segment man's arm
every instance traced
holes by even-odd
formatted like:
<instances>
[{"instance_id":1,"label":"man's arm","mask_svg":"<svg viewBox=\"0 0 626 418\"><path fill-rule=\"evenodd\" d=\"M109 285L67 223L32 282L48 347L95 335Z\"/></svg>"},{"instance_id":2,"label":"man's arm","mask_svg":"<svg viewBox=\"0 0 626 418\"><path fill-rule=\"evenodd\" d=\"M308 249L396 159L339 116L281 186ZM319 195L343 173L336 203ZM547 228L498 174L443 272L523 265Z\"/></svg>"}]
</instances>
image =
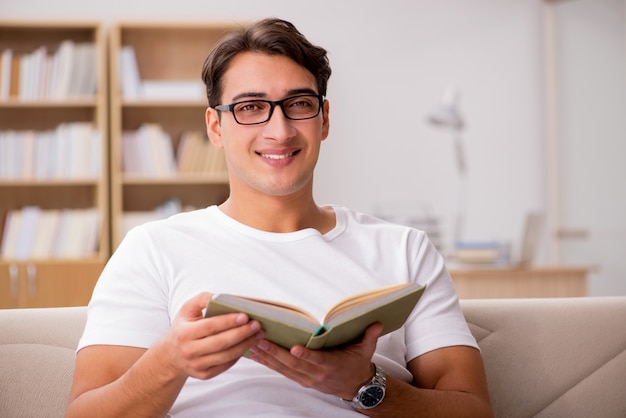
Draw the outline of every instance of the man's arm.
<instances>
[{"instance_id":1,"label":"man's arm","mask_svg":"<svg viewBox=\"0 0 626 418\"><path fill-rule=\"evenodd\" d=\"M252 321L244 314L231 314L213 318L203 318L202 313L211 295L202 293L185 303L165 336L148 349L120 346L95 345L84 348L77 353L74 379L66 417L105 417L144 416L157 417L166 415L189 376L201 379L209 379L227 370L263 335L258 322Z\"/></svg>"},{"instance_id":2,"label":"man's arm","mask_svg":"<svg viewBox=\"0 0 626 418\"><path fill-rule=\"evenodd\" d=\"M387 392L385 398L379 407L362 412L371 417L417 416L422 417L439 417L443 416L458 417L493 417L491 409L482 359L479 351L473 347L461 346L453 346L439 349L429 352L409 362L408 367L414 377L412 385L387 376Z\"/></svg>"},{"instance_id":3,"label":"man's arm","mask_svg":"<svg viewBox=\"0 0 626 418\"><path fill-rule=\"evenodd\" d=\"M387 390L383 402L375 408L359 412L372 417L404 417L408 416L431 417L451 416L486 417L492 416L483 364L479 351L472 347L454 346L431 351L409 362L408 367L414 378L413 382L409 384L387 375ZM381 325L377 324L368 328L362 341L340 350L309 350L300 346L293 347L289 352L264 340L251 349L255 353L253 359L279 372L302 385L346 399L352 399L360 386L369 381L373 374L371 363Z\"/></svg>"}]
</instances>

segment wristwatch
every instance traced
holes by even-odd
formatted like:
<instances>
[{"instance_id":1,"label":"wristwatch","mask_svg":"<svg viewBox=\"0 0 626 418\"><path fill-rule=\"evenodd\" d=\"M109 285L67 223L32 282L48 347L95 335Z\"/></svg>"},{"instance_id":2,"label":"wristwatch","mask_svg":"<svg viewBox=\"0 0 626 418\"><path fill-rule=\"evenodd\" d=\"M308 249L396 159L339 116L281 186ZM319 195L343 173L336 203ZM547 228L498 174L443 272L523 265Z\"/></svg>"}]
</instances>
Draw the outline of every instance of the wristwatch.
<instances>
[{"instance_id":1,"label":"wristwatch","mask_svg":"<svg viewBox=\"0 0 626 418\"><path fill-rule=\"evenodd\" d=\"M362 386L355 397L350 401L345 400L355 408L360 409L370 409L376 407L383 401L386 390L386 376L384 370L374 363L375 369L375 373L370 382Z\"/></svg>"}]
</instances>

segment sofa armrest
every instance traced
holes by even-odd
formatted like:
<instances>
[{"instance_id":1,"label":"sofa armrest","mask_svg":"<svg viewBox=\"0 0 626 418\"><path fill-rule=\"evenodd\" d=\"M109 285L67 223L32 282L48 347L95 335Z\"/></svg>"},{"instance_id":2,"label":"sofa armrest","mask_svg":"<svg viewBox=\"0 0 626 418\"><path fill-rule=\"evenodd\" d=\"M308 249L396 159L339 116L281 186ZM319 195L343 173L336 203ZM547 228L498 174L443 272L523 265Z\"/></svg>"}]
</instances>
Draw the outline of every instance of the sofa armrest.
<instances>
[{"instance_id":1,"label":"sofa armrest","mask_svg":"<svg viewBox=\"0 0 626 418\"><path fill-rule=\"evenodd\" d=\"M467 321L480 346L484 359L491 400L497 417L626 417L626 327L626 297L589 297L582 298L462 300L462 307Z\"/></svg>"},{"instance_id":2,"label":"sofa armrest","mask_svg":"<svg viewBox=\"0 0 626 418\"><path fill-rule=\"evenodd\" d=\"M73 375L76 346L84 328L86 313L86 307L71 307L66 308L12 309L0 310L0 388L0 417L63 417L67 406Z\"/></svg>"}]
</instances>

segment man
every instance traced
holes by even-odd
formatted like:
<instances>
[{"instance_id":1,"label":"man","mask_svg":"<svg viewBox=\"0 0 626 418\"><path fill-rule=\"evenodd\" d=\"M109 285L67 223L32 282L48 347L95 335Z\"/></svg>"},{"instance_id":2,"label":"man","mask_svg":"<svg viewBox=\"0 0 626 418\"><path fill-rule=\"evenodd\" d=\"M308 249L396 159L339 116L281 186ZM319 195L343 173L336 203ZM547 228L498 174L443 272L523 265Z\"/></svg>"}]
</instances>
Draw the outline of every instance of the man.
<instances>
[{"instance_id":1,"label":"man","mask_svg":"<svg viewBox=\"0 0 626 418\"><path fill-rule=\"evenodd\" d=\"M140 226L130 231L103 271L90 303L87 327L79 345L68 416L196 417L201 416L345 417L365 415L382 417L433 416L491 416L491 412L481 356L465 322L442 259L421 231L387 223L340 206L317 206L312 195L313 174L322 142L329 132L329 103L324 97L330 72L325 50L311 44L289 22L270 18L231 35L212 50L202 68L210 106L206 112L207 132L214 146L225 149L231 192L225 203ZM320 317L333 303L352 294L396 283L417 281L428 287L404 327L380 338L381 324L372 324L357 343L338 349L313 351L297 345L288 351L265 340L260 324L241 313L204 318L203 311L213 293L231 293L277 300L302 307ZM249 350L251 358L241 358Z\"/></svg>"}]
</instances>

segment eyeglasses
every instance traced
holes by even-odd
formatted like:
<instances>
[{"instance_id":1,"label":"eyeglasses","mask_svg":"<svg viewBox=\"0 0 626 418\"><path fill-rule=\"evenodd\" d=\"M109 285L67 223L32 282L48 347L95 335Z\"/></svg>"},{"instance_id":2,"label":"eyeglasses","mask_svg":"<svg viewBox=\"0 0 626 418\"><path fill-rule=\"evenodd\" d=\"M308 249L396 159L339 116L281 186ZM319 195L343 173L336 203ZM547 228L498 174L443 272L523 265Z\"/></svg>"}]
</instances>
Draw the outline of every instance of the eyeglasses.
<instances>
[{"instance_id":1,"label":"eyeglasses","mask_svg":"<svg viewBox=\"0 0 626 418\"><path fill-rule=\"evenodd\" d=\"M252 125L265 123L270 119L273 113L275 106L279 106L287 119L294 120L304 120L313 118L319 115L322 105L323 99L322 95L305 94L286 98L278 101L260 100L249 100L237 102L226 105L220 105L213 107L219 111L230 111L238 124L245 125Z\"/></svg>"}]
</instances>

